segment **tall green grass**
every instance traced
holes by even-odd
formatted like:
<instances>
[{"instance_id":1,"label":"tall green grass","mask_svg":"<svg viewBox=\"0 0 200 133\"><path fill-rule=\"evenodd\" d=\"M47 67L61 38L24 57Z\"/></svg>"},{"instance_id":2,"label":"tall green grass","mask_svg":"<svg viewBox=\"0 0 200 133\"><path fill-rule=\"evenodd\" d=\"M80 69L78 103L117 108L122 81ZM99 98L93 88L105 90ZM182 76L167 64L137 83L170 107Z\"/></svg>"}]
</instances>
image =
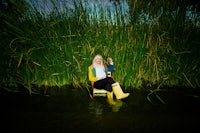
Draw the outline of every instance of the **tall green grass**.
<instances>
[{"instance_id":1,"label":"tall green grass","mask_svg":"<svg viewBox=\"0 0 200 133\"><path fill-rule=\"evenodd\" d=\"M30 94L34 93L33 85L40 86L56 86L60 87L66 85L72 85L77 88L83 87L88 88L90 87L87 75L88 71L88 67L91 63L93 58L96 54L101 54L104 58L106 62L106 57L112 57L115 63L115 72L114 77L116 81L120 82L126 88L133 88L140 89L146 82L145 87L154 86L160 87L165 86L182 86L192 88L200 87L199 78L199 54L200 46L198 37L199 35L199 28L194 28L190 26L180 25L172 22L169 28L167 22L163 22L163 19L169 19L167 15L160 19L156 25L141 24L133 23L127 24L119 18L118 24L109 25L103 16L100 24L98 19L94 17L92 21L88 21L89 16L83 6L77 5L78 10L72 11L67 9L67 13L71 12L71 16L67 16L61 13L57 10L50 14L48 19L43 17L38 10L34 10L31 17L20 19L13 20L11 15L2 21L3 26L1 34L1 49L1 85L5 87L10 87L22 85L29 90ZM116 13L120 15L120 10ZM104 15L102 10L102 16Z\"/></svg>"}]
</instances>

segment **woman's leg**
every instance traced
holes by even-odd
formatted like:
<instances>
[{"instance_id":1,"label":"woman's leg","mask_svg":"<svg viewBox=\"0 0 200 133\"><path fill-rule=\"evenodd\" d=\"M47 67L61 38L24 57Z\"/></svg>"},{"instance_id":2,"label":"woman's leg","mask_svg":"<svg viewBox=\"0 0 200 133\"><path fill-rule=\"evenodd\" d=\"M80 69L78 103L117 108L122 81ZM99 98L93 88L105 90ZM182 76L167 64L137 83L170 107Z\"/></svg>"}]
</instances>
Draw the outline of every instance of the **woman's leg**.
<instances>
[{"instance_id":1,"label":"woman's leg","mask_svg":"<svg viewBox=\"0 0 200 133\"><path fill-rule=\"evenodd\" d=\"M110 92L112 92L112 84L116 82L110 77L107 77L107 78L100 80L99 80L95 82L94 83L94 87L97 89L104 89Z\"/></svg>"}]
</instances>

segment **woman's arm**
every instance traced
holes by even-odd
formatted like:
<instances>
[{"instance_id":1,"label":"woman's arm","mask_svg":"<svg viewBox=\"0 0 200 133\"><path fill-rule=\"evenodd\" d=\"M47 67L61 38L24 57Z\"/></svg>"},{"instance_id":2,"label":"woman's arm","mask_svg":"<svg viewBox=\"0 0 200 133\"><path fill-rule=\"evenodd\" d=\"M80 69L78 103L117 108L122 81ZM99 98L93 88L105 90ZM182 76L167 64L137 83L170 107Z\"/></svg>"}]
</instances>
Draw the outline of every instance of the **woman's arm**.
<instances>
[{"instance_id":1,"label":"woman's arm","mask_svg":"<svg viewBox=\"0 0 200 133\"><path fill-rule=\"evenodd\" d=\"M92 71L92 66L89 66L88 69L88 73L89 81L94 81L94 82L98 80L97 77L95 77Z\"/></svg>"}]
</instances>

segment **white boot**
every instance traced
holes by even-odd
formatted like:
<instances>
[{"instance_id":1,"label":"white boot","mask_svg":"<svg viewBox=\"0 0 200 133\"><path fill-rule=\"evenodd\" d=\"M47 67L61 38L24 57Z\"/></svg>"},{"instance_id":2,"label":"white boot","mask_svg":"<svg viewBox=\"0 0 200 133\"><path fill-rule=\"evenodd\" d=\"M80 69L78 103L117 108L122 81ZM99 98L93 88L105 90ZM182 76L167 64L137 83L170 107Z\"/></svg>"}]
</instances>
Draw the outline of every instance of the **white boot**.
<instances>
[{"instance_id":1,"label":"white boot","mask_svg":"<svg viewBox=\"0 0 200 133\"><path fill-rule=\"evenodd\" d=\"M116 97L116 99L122 99L127 97L131 94L127 93L124 93L121 88L118 82L117 82L113 84L112 83L112 88L114 93Z\"/></svg>"}]
</instances>

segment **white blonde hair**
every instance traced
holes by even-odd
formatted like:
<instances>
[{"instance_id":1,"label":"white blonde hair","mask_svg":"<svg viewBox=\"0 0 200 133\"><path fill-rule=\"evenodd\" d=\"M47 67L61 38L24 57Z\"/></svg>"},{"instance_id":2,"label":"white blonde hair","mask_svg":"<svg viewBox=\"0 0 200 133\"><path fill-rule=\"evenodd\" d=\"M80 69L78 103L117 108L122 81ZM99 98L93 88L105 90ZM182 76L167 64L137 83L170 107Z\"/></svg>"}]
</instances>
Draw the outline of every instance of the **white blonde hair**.
<instances>
[{"instance_id":1,"label":"white blonde hair","mask_svg":"<svg viewBox=\"0 0 200 133\"><path fill-rule=\"evenodd\" d=\"M92 64L93 67L98 67L96 66L104 68L103 59L101 55L99 54L97 54L94 58ZM96 60L99 56L102 60L100 65L96 63Z\"/></svg>"}]
</instances>

